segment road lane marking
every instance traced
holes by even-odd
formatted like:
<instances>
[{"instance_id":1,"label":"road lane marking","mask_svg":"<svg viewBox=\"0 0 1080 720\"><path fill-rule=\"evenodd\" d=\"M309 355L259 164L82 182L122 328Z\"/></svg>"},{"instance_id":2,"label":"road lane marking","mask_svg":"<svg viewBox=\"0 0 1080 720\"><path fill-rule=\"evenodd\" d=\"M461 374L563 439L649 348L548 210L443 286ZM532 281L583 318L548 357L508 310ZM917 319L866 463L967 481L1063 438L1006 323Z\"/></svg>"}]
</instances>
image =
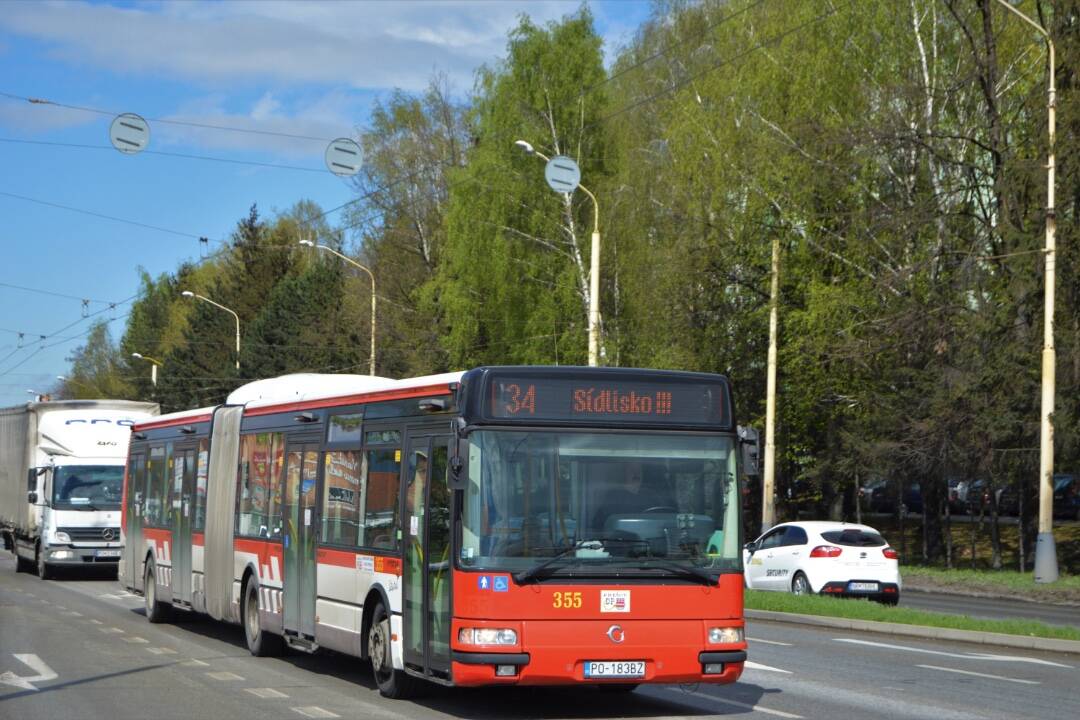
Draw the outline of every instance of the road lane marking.
<instances>
[{"instance_id":1,"label":"road lane marking","mask_svg":"<svg viewBox=\"0 0 1080 720\"><path fill-rule=\"evenodd\" d=\"M1006 677L997 675L968 671L954 668L950 668L928 665L916 665L916 667L940 671L949 672L971 676L1031 685L1039 685L1042 683L1037 681Z\"/></svg>"},{"instance_id":2,"label":"road lane marking","mask_svg":"<svg viewBox=\"0 0 1080 720\"><path fill-rule=\"evenodd\" d=\"M29 676L19 676L9 670L0 674L0 684L10 685L21 689L34 691L38 690L33 683L43 682L57 678L58 674L54 671L35 654L23 654L17 653L13 656L22 663L28 666L37 675Z\"/></svg>"},{"instance_id":3,"label":"road lane marking","mask_svg":"<svg viewBox=\"0 0 1080 720\"><path fill-rule=\"evenodd\" d=\"M211 678L216 680L225 682L228 681L243 681L244 678L234 673L225 671L226 672L207 672L206 675Z\"/></svg>"},{"instance_id":4,"label":"road lane marking","mask_svg":"<svg viewBox=\"0 0 1080 720\"><path fill-rule=\"evenodd\" d=\"M296 707L290 708L295 712L309 718L338 718L341 716L317 706L305 706L303 707Z\"/></svg>"},{"instance_id":5,"label":"road lane marking","mask_svg":"<svg viewBox=\"0 0 1080 720\"><path fill-rule=\"evenodd\" d=\"M941 651L915 647L855 639L845 638L834 638L834 641L838 642L877 647L893 650L900 650L968 660L980 660L1006 662L1022 662L1068 669L1072 669L1072 666L1041 659L1021 656L998 655L983 653L960 653Z\"/></svg>"},{"instance_id":6,"label":"road lane marking","mask_svg":"<svg viewBox=\"0 0 1080 720\"><path fill-rule=\"evenodd\" d=\"M246 688L245 691L257 697L265 699L275 698L288 698L288 695L272 688Z\"/></svg>"},{"instance_id":7,"label":"road lane marking","mask_svg":"<svg viewBox=\"0 0 1080 720\"><path fill-rule=\"evenodd\" d=\"M74 617L82 617L82 613L75 611L67 611L63 613L63 614Z\"/></svg>"},{"instance_id":8,"label":"road lane marking","mask_svg":"<svg viewBox=\"0 0 1080 720\"><path fill-rule=\"evenodd\" d=\"M714 702L727 705L738 708L794 720L802 720L803 716L763 707L759 705L754 705L724 698L697 691L685 691L678 688L669 688L666 689L705 699Z\"/></svg>"},{"instance_id":9,"label":"road lane marking","mask_svg":"<svg viewBox=\"0 0 1080 720\"><path fill-rule=\"evenodd\" d=\"M103 623L102 621L95 619L90 619L89 622L96 625L102 625Z\"/></svg>"},{"instance_id":10,"label":"road lane marking","mask_svg":"<svg viewBox=\"0 0 1080 720\"><path fill-rule=\"evenodd\" d=\"M177 651L173 649L164 647L151 647L145 649L149 652L156 655L171 654L177 654Z\"/></svg>"},{"instance_id":11,"label":"road lane marking","mask_svg":"<svg viewBox=\"0 0 1080 720\"><path fill-rule=\"evenodd\" d=\"M764 639L747 637L748 641L780 646L791 647L792 643L783 642Z\"/></svg>"},{"instance_id":12,"label":"road lane marking","mask_svg":"<svg viewBox=\"0 0 1080 720\"><path fill-rule=\"evenodd\" d=\"M59 605L56 605L57 609L63 611L67 610L67 608L63 606Z\"/></svg>"},{"instance_id":13,"label":"road lane marking","mask_svg":"<svg viewBox=\"0 0 1080 720\"><path fill-rule=\"evenodd\" d=\"M198 659L192 659L180 664L187 667L206 667L210 664Z\"/></svg>"},{"instance_id":14,"label":"road lane marking","mask_svg":"<svg viewBox=\"0 0 1080 720\"><path fill-rule=\"evenodd\" d=\"M125 631L122 629L114 627L110 627L108 628L99 628L99 632L100 631L104 633L117 634L125 634Z\"/></svg>"},{"instance_id":15,"label":"road lane marking","mask_svg":"<svg viewBox=\"0 0 1080 720\"><path fill-rule=\"evenodd\" d=\"M745 661L744 666L745 669L751 669L775 672L785 674L791 674L791 671L784 670L766 665L760 664L750 661Z\"/></svg>"},{"instance_id":16,"label":"road lane marking","mask_svg":"<svg viewBox=\"0 0 1080 720\"><path fill-rule=\"evenodd\" d=\"M148 643L149 641L143 638L139 637L128 637L123 639L126 643L139 644Z\"/></svg>"}]
</instances>

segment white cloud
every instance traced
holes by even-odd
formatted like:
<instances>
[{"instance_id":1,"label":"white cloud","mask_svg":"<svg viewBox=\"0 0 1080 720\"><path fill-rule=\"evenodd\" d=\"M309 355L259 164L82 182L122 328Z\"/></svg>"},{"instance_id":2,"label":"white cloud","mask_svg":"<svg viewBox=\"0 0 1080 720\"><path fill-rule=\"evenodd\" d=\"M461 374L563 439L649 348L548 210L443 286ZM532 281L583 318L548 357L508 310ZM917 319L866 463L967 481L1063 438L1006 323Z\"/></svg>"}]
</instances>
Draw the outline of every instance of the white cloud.
<instances>
[{"instance_id":1,"label":"white cloud","mask_svg":"<svg viewBox=\"0 0 1080 720\"><path fill-rule=\"evenodd\" d=\"M326 84L372 89L394 87L415 90L425 86L434 67L448 74L458 85L469 86L474 68L504 53L507 32L522 12L542 23L576 10L577 0L532 0L514 3L449 1L440 2L181 2L127 7L82 3L9 3L0 16L0 28L44 42L54 57L82 65L88 63L114 72L166 77L213 86L241 80L262 80L285 84Z\"/></svg>"}]
</instances>

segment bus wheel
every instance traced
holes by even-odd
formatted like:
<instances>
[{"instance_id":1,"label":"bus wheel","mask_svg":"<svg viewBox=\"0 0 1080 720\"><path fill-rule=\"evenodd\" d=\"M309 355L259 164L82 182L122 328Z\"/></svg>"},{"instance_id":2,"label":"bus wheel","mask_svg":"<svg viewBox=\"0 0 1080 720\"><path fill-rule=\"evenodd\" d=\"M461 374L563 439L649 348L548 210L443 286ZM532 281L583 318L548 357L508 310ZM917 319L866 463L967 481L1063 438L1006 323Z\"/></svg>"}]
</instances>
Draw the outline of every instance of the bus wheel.
<instances>
[{"instance_id":1,"label":"bus wheel","mask_svg":"<svg viewBox=\"0 0 1080 720\"><path fill-rule=\"evenodd\" d=\"M38 577L43 580L49 580L53 575L53 571L45 560L45 554L39 546L36 553L37 560L36 564Z\"/></svg>"},{"instance_id":2,"label":"bus wheel","mask_svg":"<svg viewBox=\"0 0 1080 720\"><path fill-rule=\"evenodd\" d=\"M258 657L273 656L281 654L283 645L283 640L281 636L266 632L261 628L258 603L259 593L258 583L255 578L251 577L245 586L242 623L244 628L247 645L251 654Z\"/></svg>"},{"instance_id":3,"label":"bus wheel","mask_svg":"<svg viewBox=\"0 0 1080 720\"><path fill-rule=\"evenodd\" d=\"M144 589L145 611L146 616L149 622L154 623L159 623L166 622L169 618L171 608L157 600L156 591L155 568L153 562L151 561L147 563L144 578Z\"/></svg>"},{"instance_id":4,"label":"bus wheel","mask_svg":"<svg viewBox=\"0 0 1080 720\"><path fill-rule=\"evenodd\" d=\"M368 650L374 676L380 692L385 698L404 699L414 694L416 687L416 680L400 670L394 669L391 652L391 628L390 615L381 601L375 605L368 633Z\"/></svg>"}]
</instances>

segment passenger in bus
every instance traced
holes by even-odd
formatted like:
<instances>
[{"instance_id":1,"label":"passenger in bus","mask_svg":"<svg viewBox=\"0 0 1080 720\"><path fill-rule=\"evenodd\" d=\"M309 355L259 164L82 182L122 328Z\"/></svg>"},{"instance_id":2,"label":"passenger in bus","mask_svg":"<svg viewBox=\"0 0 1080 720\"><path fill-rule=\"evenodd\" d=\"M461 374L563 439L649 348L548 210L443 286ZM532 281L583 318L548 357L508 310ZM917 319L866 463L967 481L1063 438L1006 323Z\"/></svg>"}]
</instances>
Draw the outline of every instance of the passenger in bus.
<instances>
[{"instance_id":1,"label":"passenger in bus","mask_svg":"<svg viewBox=\"0 0 1080 720\"><path fill-rule=\"evenodd\" d=\"M617 515L637 514L660 508L672 508L674 502L653 479L647 477L643 463L636 461L626 464L624 479L617 482L603 494L593 518L593 527L603 528L608 518Z\"/></svg>"}]
</instances>

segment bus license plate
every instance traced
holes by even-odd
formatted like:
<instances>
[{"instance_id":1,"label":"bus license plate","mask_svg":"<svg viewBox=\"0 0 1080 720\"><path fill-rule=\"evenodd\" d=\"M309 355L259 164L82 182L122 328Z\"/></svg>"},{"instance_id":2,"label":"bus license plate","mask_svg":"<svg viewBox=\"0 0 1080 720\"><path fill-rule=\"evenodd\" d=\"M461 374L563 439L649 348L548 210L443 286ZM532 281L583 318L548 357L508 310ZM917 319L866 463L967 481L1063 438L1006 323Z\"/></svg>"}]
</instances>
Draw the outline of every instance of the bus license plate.
<instances>
[{"instance_id":1,"label":"bus license plate","mask_svg":"<svg viewBox=\"0 0 1080 720\"><path fill-rule=\"evenodd\" d=\"M878 583L874 582L849 582L849 590L855 592L876 592L880 589Z\"/></svg>"},{"instance_id":2,"label":"bus license plate","mask_svg":"<svg viewBox=\"0 0 1080 720\"><path fill-rule=\"evenodd\" d=\"M587 661L584 665L584 678L641 678L645 676L645 661Z\"/></svg>"},{"instance_id":3,"label":"bus license plate","mask_svg":"<svg viewBox=\"0 0 1080 720\"><path fill-rule=\"evenodd\" d=\"M117 549L106 549L102 550L96 550L96 557L117 557L117 558L121 556L121 550Z\"/></svg>"}]
</instances>

